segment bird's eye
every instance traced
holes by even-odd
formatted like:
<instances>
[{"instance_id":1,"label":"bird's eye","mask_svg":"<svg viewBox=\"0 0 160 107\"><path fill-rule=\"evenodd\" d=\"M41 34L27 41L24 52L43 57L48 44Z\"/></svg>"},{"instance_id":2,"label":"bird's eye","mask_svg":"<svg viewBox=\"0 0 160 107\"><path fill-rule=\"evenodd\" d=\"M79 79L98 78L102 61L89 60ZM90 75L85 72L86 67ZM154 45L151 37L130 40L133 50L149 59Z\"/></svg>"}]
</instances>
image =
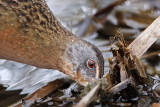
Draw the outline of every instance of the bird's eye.
<instances>
[{"instance_id":1,"label":"bird's eye","mask_svg":"<svg viewBox=\"0 0 160 107\"><path fill-rule=\"evenodd\" d=\"M95 66L95 62L93 60L89 60L87 64L89 66L87 67L93 68Z\"/></svg>"}]
</instances>

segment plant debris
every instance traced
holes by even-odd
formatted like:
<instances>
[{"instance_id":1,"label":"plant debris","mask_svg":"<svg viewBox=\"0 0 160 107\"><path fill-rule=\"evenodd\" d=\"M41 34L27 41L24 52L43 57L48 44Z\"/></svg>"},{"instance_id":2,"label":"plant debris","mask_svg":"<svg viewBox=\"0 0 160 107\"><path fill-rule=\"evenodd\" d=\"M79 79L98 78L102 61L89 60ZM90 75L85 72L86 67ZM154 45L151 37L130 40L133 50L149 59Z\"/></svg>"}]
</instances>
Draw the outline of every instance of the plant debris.
<instances>
[{"instance_id":1,"label":"plant debris","mask_svg":"<svg viewBox=\"0 0 160 107\"><path fill-rule=\"evenodd\" d=\"M85 95L76 107L84 107L91 102L95 97L94 101L97 103L101 103L105 105L129 106L133 104L131 103L138 101L139 93L141 89L142 91L145 86L146 88L146 84L149 83L150 78L147 78L146 72L146 68L141 60L139 60L136 56L132 56L129 49L128 49L123 37L121 34L118 34L118 35L112 38L111 39L111 51L114 57L109 59L110 69L108 73L100 80L96 81L93 86L93 84L92 84L85 88L83 92L83 95ZM89 101L87 104L85 99L88 99ZM140 86L143 86L140 88L136 88ZM85 91L89 89L92 89L89 91ZM98 90L98 94L96 94L97 92ZM98 84L95 85L95 83L96 83ZM150 88L148 87L147 87L148 89ZM97 97L94 96L97 95ZM105 86L104 84L105 82ZM95 89L96 87L96 91ZM98 96L98 100L97 98Z\"/></svg>"}]
</instances>

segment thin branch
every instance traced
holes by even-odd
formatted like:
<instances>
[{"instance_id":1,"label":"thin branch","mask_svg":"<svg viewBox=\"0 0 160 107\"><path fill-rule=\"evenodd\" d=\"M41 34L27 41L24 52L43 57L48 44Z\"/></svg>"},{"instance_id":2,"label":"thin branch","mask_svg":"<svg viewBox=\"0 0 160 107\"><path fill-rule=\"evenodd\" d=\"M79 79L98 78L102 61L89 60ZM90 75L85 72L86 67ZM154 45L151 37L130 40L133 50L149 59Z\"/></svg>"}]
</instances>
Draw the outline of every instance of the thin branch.
<instances>
[{"instance_id":1,"label":"thin branch","mask_svg":"<svg viewBox=\"0 0 160 107\"><path fill-rule=\"evenodd\" d=\"M160 51L156 51L154 52L153 52L146 54L141 57L141 59L143 59L154 56L160 54Z\"/></svg>"},{"instance_id":2,"label":"thin branch","mask_svg":"<svg viewBox=\"0 0 160 107\"><path fill-rule=\"evenodd\" d=\"M28 106L32 106L30 105L34 104L34 102L38 99L43 98L52 92L59 88L63 85L64 85L65 82L62 80L56 80L54 81L49 83L45 86L41 88L35 92L29 95L22 99L22 103L19 104L14 107L22 107L22 105Z\"/></svg>"},{"instance_id":3,"label":"thin branch","mask_svg":"<svg viewBox=\"0 0 160 107\"><path fill-rule=\"evenodd\" d=\"M113 95L114 95L119 92L126 88L128 85L129 83L130 85L133 81L132 78L128 78L130 79L127 79L113 87L106 92L109 93Z\"/></svg>"},{"instance_id":4,"label":"thin branch","mask_svg":"<svg viewBox=\"0 0 160 107\"><path fill-rule=\"evenodd\" d=\"M91 89L88 94L84 96L76 106L72 106L75 107L86 107L89 103L93 101L97 93L99 88L100 88L100 83L98 83L93 89L92 87L92 91Z\"/></svg>"},{"instance_id":5,"label":"thin branch","mask_svg":"<svg viewBox=\"0 0 160 107\"><path fill-rule=\"evenodd\" d=\"M113 9L119 5L120 5L126 1L127 0L118 0L112 3L108 6L102 9L101 8L98 12L97 11L93 17L99 18L101 22L104 22L107 16ZM104 17L101 17L102 16Z\"/></svg>"}]
</instances>

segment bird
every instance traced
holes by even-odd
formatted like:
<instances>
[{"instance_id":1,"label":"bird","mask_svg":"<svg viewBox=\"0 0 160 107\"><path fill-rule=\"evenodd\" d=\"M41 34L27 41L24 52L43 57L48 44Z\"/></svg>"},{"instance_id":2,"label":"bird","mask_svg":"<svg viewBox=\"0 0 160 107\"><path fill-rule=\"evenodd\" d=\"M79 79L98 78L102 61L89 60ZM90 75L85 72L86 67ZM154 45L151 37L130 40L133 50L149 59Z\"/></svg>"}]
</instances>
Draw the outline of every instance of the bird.
<instances>
[{"instance_id":1,"label":"bird","mask_svg":"<svg viewBox=\"0 0 160 107\"><path fill-rule=\"evenodd\" d=\"M40 68L55 69L60 71L67 75L74 80L79 84L86 87L89 83L102 77L104 73L104 59L100 50L94 45L82 39L77 37L72 33L62 26L58 20L55 17L48 7L44 0L0 0L0 59L5 59L19 62L35 66Z\"/></svg>"}]
</instances>

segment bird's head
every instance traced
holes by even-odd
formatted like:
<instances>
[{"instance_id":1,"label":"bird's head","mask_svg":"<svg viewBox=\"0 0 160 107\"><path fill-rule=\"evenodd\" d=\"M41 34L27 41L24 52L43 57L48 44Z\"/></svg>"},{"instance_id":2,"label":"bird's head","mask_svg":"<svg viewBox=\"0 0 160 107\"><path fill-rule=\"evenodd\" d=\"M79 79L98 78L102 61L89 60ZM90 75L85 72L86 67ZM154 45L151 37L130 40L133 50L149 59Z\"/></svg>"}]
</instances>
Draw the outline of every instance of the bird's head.
<instances>
[{"instance_id":1,"label":"bird's head","mask_svg":"<svg viewBox=\"0 0 160 107\"><path fill-rule=\"evenodd\" d=\"M95 80L101 78L104 72L104 59L101 52L100 51L97 47L86 41L82 40L77 40L79 41L73 41L70 43L68 45L64 52L63 59L64 60L63 67L63 72L68 75L73 79L77 81L80 84L84 86L85 86L89 83Z\"/></svg>"}]
</instances>

